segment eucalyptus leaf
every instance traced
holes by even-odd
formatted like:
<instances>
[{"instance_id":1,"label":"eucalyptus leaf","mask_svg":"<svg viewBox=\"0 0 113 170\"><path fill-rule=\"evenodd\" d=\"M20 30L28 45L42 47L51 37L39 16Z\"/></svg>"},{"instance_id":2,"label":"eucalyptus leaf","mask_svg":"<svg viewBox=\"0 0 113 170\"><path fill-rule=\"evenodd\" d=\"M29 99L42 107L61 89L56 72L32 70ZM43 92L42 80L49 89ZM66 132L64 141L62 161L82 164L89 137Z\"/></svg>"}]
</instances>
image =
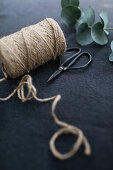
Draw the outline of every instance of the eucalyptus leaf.
<instances>
[{"instance_id":1,"label":"eucalyptus leaf","mask_svg":"<svg viewBox=\"0 0 113 170\"><path fill-rule=\"evenodd\" d=\"M90 44L94 41L93 40L91 36L91 29L89 28L87 23L82 23L79 27L76 33L76 39L79 44L83 46Z\"/></svg>"},{"instance_id":2,"label":"eucalyptus leaf","mask_svg":"<svg viewBox=\"0 0 113 170\"><path fill-rule=\"evenodd\" d=\"M113 62L113 52L112 52L109 57L109 61Z\"/></svg>"},{"instance_id":3,"label":"eucalyptus leaf","mask_svg":"<svg viewBox=\"0 0 113 170\"><path fill-rule=\"evenodd\" d=\"M97 23L92 26L91 33L93 40L98 44L103 45L107 44L108 40L106 33L104 31L103 24L100 22Z\"/></svg>"},{"instance_id":4,"label":"eucalyptus leaf","mask_svg":"<svg viewBox=\"0 0 113 170\"><path fill-rule=\"evenodd\" d=\"M109 33L107 30L104 30L105 33L108 37Z\"/></svg>"},{"instance_id":5,"label":"eucalyptus leaf","mask_svg":"<svg viewBox=\"0 0 113 170\"><path fill-rule=\"evenodd\" d=\"M111 49L113 53L113 40L111 43Z\"/></svg>"},{"instance_id":6,"label":"eucalyptus leaf","mask_svg":"<svg viewBox=\"0 0 113 170\"><path fill-rule=\"evenodd\" d=\"M81 16L75 26L75 28L77 31L79 27L82 22L81 23L82 19L83 15L84 17L84 12L81 12Z\"/></svg>"},{"instance_id":7,"label":"eucalyptus leaf","mask_svg":"<svg viewBox=\"0 0 113 170\"><path fill-rule=\"evenodd\" d=\"M86 10L85 9L84 16L83 14L79 21L80 25L82 23L86 23L90 26L92 26L94 24L95 18L95 13L93 9L89 6Z\"/></svg>"},{"instance_id":8,"label":"eucalyptus leaf","mask_svg":"<svg viewBox=\"0 0 113 170\"><path fill-rule=\"evenodd\" d=\"M101 12L100 17L101 18L101 22L104 28L106 28L108 24L108 16L106 12ZM107 30L104 30L105 33L108 37L109 33Z\"/></svg>"},{"instance_id":9,"label":"eucalyptus leaf","mask_svg":"<svg viewBox=\"0 0 113 170\"><path fill-rule=\"evenodd\" d=\"M105 27L104 22L104 21L100 16L102 27L103 25L103 29Z\"/></svg>"},{"instance_id":10,"label":"eucalyptus leaf","mask_svg":"<svg viewBox=\"0 0 113 170\"><path fill-rule=\"evenodd\" d=\"M61 13L61 17L64 23L65 24L69 27L73 27L78 19L80 18L81 14L81 12L79 8L72 6L68 6L64 8L63 8Z\"/></svg>"},{"instance_id":11,"label":"eucalyptus leaf","mask_svg":"<svg viewBox=\"0 0 113 170\"><path fill-rule=\"evenodd\" d=\"M107 12L104 12L104 11L100 13L100 16L104 23L104 27L106 28L108 24L108 17Z\"/></svg>"},{"instance_id":12,"label":"eucalyptus leaf","mask_svg":"<svg viewBox=\"0 0 113 170\"><path fill-rule=\"evenodd\" d=\"M70 6L70 5L78 7L79 5L79 0L61 0L61 4L62 8L67 7L65 6Z\"/></svg>"},{"instance_id":13,"label":"eucalyptus leaf","mask_svg":"<svg viewBox=\"0 0 113 170\"><path fill-rule=\"evenodd\" d=\"M109 57L109 61L113 62L113 40L111 43L111 48L112 52Z\"/></svg>"}]
</instances>

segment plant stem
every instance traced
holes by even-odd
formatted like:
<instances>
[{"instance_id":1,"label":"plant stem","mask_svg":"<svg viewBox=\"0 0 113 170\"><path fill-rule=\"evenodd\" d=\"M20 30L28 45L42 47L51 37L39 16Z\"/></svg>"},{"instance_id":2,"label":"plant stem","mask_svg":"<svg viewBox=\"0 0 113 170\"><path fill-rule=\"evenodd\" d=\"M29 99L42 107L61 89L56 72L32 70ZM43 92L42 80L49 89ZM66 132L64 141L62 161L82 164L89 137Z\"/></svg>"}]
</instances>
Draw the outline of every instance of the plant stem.
<instances>
[{"instance_id":1,"label":"plant stem","mask_svg":"<svg viewBox=\"0 0 113 170\"><path fill-rule=\"evenodd\" d=\"M79 20L76 19L76 21L79 25L80 24Z\"/></svg>"},{"instance_id":2,"label":"plant stem","mask_svg":"<svg viewBox=\"0 0 113 170\"><path fill-rule=\"evenodd\" d=\"M104 30L113 30L113 28L104 28Z\"/></svg>"},{"instance_id":3,"label":"plant stem","mask_svg":"<svg viewBox=\"0 0 113 170\"><path fill-rule=\"evenodd\" d=\"M93 27L89 25L88 28L92 29L91 28Z\"/></svg>"}]
</instances>

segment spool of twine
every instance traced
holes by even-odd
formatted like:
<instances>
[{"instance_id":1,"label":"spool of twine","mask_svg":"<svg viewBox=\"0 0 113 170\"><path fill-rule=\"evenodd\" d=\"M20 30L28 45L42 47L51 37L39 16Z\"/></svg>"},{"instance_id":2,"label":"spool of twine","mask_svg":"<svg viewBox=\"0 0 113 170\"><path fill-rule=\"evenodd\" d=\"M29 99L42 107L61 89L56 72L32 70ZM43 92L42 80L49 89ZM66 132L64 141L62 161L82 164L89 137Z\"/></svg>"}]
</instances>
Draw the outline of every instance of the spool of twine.
<instances>
[{"instance_id":1,"label":"spool of twine","mask_svg":"<svg viewBox=\"0 0 113 170\"><path fill-rule=\"evenodd\" d=\"M30 100L34 98L36 100L40 102L44 102L48 101L53 100L52 108L52 112L51 112L55 122L60 126L62 127L61 129L56 132L50 140L50 149L53 155L58 158L62 160L68 159L69 158L75 154L79 149L82 144L85 146L85 154L90 156L91 150L90 146L87 140L82 131L78 128L74 126L72 126L64 122L59 120L55 113L55 109L57 104L61 97L61 95L57 95L49 98L41 99L37 97L37 91L32 82L32 79L30 75L29 76L29 71L34 69L39 66L53 59L55 61L56 57L64 53L66 49L66 41L63 32L60 27L56 21L50 18L46 18L46 19L38 23L39 24L29 26L24 28L19 31L8 36L4 37L0 40L0 61L3 73L4 73L4 78L1 78L0 81L1 82L7 79L8 76L15 78L20 76L26 74L22 79L18 86L13 90L13 92L6 97L4 98L0 98L1 101L4 101L9 100L16 92L20 100L23 102ZM58 151L55 146L55 142L58 137L63 134L68 134L66 133L71 133L78 137L78 138L73 147L68 153L63 154ZM24 86L27 85L28 91L26 95L24 91L25 91Z\"/></svg>"},{"instance_id":2,"label":"spool of twine","mask_svg":"<svg viewBox=\"0 0 113 170\"><path fill-rule=\"evenodd\" d=\"M3 69L10 77L15 78L26 73L29 73L29 71L43 64L52 59L56 59L56 57L64 53L64 52L66 48L66 43L64 35L62 31L57 22L52 19L49 18L42 21L35 25L32 25L28 27L26 27L17 32L10 35L2 38L1 40L0 38L0 59Z\"/></svg>"}]
</instances>

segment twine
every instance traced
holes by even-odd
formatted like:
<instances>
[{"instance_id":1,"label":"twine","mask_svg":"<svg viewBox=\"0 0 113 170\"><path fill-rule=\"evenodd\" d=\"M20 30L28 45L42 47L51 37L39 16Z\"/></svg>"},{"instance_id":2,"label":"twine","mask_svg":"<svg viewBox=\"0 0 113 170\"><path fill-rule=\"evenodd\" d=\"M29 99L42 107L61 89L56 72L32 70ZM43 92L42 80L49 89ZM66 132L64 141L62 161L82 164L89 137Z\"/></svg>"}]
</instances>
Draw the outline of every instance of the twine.
<instances>
[{"instance_id":1,"label":"twine","mask_svg":"<svg viewBox=\"0 0 113 170\"><path fill-rule=\"evenodd\" d=\"M26 73L29 73L29 71L34 69L39 66L47 62L52 59L56 59L56 57L64 53L64 52L66 48L66 43L64 35L62 31L57 22L50 18L48 18L44 20L35 25L32 25L28 27L26 27L17 32L10 35L2 38L1 40L0 38L0 60L2 64L2 66L4 70L10 77L15 78L20 76Z\"/></svg>"},{"instance_id":2,"label":"twine","mask_svg":"<svg viewBox=\"0 0 113 170\"><path fill-rule=\"evenodd\" d=\"M35 25L34 25L24 28L18 32L2 38L1 40L0 38L0 58L3 74L4 72L4 78L1 78L0 81L1 82L7 79L8 76L15 78L26 73L29 73L30 70L34 69L39 66L52 59L57 59L55 58L65 52L66 47L66 43L64 35L61 29L57 23L57 22L52 19L48 18L41 22ZM82 131L78 128L74 126L72 126L64 122L59 120L55 113L55 109L58 102L61 98L61 95L57 95L49 98L41 99L37 97L37 91L34 85L33 84L31 76L28 74L24 76L23 77L19 84L13 91L13 92L6 97L4 98L0 98L1 101L6 101L10 99L16 92L17 94L19 99L23 102L25 102L34 98L37 101L42 102L53 101L52 106L52 110L51 112L54 120L56 124L62 127L62 128L55 133L50 140L50 149L53 155L58 158L62 160L63 160L67 159L71 157L78 151L82 144L85 148L84 154L85 152L86 156L91 154L91 149L89 144L87 140ZM67 153L63 154L59 152L56 148L55 143L56 139L63 134L68 134L66 133L70 133L78 137L74 145L71 150ZM27 94L25 94L25 85L27 85L28 90Z\"/></svg>"}]
</instances>

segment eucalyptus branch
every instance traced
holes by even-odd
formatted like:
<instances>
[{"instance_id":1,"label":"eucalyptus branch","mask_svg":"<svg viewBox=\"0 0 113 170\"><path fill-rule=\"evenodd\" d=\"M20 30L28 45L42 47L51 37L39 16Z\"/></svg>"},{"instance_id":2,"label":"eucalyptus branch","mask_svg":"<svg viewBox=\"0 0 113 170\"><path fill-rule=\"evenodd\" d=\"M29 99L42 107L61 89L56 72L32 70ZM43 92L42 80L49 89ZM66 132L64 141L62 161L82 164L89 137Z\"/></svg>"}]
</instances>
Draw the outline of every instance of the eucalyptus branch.
<instances>
[{"instance_id":1,"label":"eucalyptus branch","mask_svg":"<svg viewBox=\"0 0 113 170\"><path fill-rule=\"evenodd\" d=\"M107 27L108 23L108 18L107 13L103 11L103 12L100 13L100 21L96 23L95 22L95 13L94 9L89 6L84 12L82 11L81 10L79 6L79 0L61 0L61 4L62 8L61 17L64 23L65 24L69 27L75 27L76 31L76 42L83 46L90 44L93 42L94 42L100 45L105 45L109 42L108 41L109 30L113 30L113 28L111 28ZM112 41L111 46L112 52L109 58L110 61L113 61L113 43Z\"/></svg>"}]
</instances>

